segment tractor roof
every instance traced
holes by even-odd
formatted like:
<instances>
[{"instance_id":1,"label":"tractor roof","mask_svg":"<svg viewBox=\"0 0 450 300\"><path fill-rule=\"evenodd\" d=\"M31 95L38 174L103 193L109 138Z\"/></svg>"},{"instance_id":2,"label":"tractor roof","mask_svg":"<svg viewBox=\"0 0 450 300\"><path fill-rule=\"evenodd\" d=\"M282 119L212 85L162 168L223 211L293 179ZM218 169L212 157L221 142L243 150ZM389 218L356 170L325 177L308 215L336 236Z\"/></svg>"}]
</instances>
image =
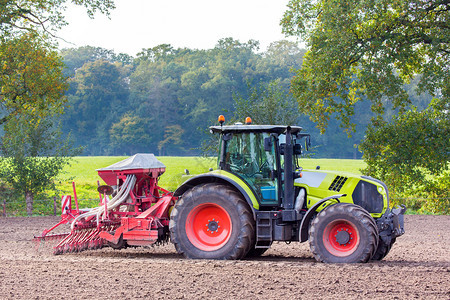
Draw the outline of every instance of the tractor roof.
<instances>
[{"instance_id":1,"label":"tractor roof","mask_svg":"<svg viewBox=\"0 0 450 300\"><path fill-rule=\"evenodd\" d=\"M273 133L280 134L285 133L287 128L290 127L292 134L298 134L303 128L298 126L274 125L252 125L234 124L236 125L215 126L211 126L210 129L213 133L263 133L261 132L269 133Z\"/></svg>"}]
</instances>

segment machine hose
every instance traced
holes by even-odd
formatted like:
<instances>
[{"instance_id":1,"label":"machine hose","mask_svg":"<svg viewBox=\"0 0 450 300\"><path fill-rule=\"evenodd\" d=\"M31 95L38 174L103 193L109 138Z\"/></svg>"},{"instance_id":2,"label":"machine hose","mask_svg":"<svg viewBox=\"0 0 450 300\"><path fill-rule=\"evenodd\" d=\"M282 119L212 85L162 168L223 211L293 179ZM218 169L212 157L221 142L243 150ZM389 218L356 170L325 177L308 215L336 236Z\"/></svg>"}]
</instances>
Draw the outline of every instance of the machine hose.
<instances>
[{"instance_id":1,"label":"machine hose","mask_svg":"<svg viewBox=\"0 0 450 300\"><path fill-rule=\"evenodd\" d=\"M131 190L134 186L136 182L136 175L128 175L125 181L121 187L118 192L108 203L107 207L108 211L114 209L123 203L127 199L129 194ZM92 216L96 216L97 225L99 225L100 219L105 212L105 208L102 204L101 206L94 208L89 211L78 216L72 221L71 226L72 231L76 223L83 218L86 218Z\"/></svg>"}]
</instances>

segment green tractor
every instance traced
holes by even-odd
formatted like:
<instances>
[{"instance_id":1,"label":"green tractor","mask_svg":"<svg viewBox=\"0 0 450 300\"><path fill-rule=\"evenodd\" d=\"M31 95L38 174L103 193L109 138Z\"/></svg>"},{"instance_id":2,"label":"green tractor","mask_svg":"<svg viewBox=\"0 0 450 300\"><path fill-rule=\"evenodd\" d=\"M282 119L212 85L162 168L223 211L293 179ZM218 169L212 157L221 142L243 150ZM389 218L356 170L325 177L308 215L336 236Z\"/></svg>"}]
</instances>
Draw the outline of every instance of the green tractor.
<instances>
[{"instance_id":1,"label":"green tractor","mask_svg":"<svg viewBox=\"0 0 450 300\"><path fill-rule=\"evenodd\" d=\"M189 258L216 259L238 259L261 255L276 241L303 242L309 240L311 250L317 261L335 263L350 263L380 260L386 256L398 237L403 234L405 207L390 209L388 190L384 183L374 178L341 172L316 170L303 170L298 164L298 158L302 153L303 138L310 145L310 135L301 133L302 127L293 126L237 124L223 126L223 119L219 119L221 125L210 127L211 132L220 135L220 146L217 170L190 178L175 191L174 196L179 198L171 213L170 227L171 239L178 252Z\"/></svg>"}]
</instances>

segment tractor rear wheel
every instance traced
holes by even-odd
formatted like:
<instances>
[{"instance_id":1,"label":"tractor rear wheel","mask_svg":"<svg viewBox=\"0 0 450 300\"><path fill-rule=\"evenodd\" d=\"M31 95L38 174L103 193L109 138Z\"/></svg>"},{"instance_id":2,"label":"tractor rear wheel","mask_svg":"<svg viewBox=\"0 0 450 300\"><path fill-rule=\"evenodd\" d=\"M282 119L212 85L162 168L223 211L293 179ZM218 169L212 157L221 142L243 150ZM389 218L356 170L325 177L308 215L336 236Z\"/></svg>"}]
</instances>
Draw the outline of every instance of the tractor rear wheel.
<instances>
[{"instance_id":1,"label":"tractor rear wheel","mask_svg":"<svg viewBox=\"0 0 450 300\"><path fill-rule=\"evenodd\" d=\"M353 204L345 203L339 203L327 207L317 214L311 225L309 233L310 248L317 261L332 263L351 263L366 262L371 259L378 245L378 230L373 219L368 212L361 207Z\"/></svg>"},{"instance_id":2,"label":"tractor rear wheel","mask_svg":"<svg viewBox=\"0 0 450 300\"><path fill-rule=\"evenodd\" d=\"M247 254L254 240L254 221L251 209L247 203L237 191L223 184L209 183L194 188L185 193L176 203L171 214L170 226L171 240L178 252L188 258L213 259L241 259Z\"/></svg>"}]
</instances>

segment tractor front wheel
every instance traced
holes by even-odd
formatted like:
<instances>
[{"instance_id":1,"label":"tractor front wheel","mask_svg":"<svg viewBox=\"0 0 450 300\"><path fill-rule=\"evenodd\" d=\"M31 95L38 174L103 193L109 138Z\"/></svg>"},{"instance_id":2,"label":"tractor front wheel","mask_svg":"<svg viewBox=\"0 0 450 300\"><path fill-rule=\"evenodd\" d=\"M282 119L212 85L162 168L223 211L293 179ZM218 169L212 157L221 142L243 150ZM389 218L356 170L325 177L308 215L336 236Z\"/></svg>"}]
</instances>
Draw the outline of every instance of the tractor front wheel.
<instances>
[{"instance_id":1,"label":"tractor front wheel","mask_svg":"<svg viewBox=\"0 0 450 300\"><path fill-rule=\"evenodd\" d=\"M377 248L378 244L378 230L372 218L369 213L359 206L346 203L339 203L327 207L317 214L311 225L309 233L310 247L313 254L318 261L330 263L352 263L365 262L369 261Z\"/></svg>"},{"instance_id":2,"label":"tractor front wheel","mask_svg":"<svg viewBox=\"0 0 450 300\"><path fill-rule=\"evenodd\" d=\"M387 244L380 236L378 248L372 258L372 260L381 260L389 253L391 249L393 244L395 243L396 239L395 237L391 238L391 240L389 244Z\"/></svg>"},{"instance_id":3,"label":"tractor front wheel","mask_svg":"<svg viewBox=\"0 0 450 300\"><path fill-rule=\"evenodd\" d=\"M241 195L231 188L225 185L210 183L193 188L184 194L177 202L171 214L170 226L171 240L178 252L188 258L215 259L241 259L248 253L254 239L254 219L250 208Z\"/></svg>"}]
</instances>

